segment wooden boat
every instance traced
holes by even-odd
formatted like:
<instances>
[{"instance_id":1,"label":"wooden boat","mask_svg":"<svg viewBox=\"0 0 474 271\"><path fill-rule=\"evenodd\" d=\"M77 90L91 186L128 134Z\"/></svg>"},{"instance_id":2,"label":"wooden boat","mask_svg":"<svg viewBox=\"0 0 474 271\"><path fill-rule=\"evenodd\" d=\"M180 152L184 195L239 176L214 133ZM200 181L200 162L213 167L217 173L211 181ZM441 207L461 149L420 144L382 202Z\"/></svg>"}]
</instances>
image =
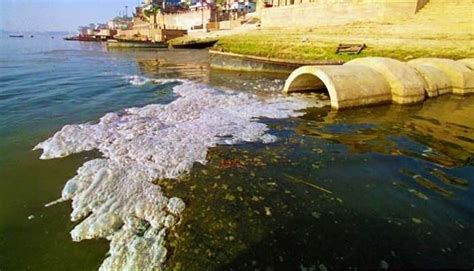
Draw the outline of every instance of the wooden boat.
<instances>
[{"instance_id":1,"label":"wooden boat","mask_svg":"<svg viewBox=\"0 0 474 271\"><path fill-rule=\"evenodd\" d=\"M65 37L64 40L71 41L77 41L90 42L101 41L95 37L90 36L86 36L78 35L80 36Z\"/></svg>"},{"instance_id":2,"label":"wooden boat","mask_svg":"<svg viewBox=\"0 0 474 271\"><path fill-rule=\"evenodd\" d=\"M110 48L130 48L151 49L159 49L168 48L168 44L163 42L140 41L131 40L108 40L106 45Z\"/></svg>"},{"instance_id":3,"label":"wooden boat","mask_svg":"<svg viewBox=\"0 0 474 271\"><path fill-rule=\"evenodd\" d=\"M14 38L24 38L24 35L9 35L9 37Z\"/></svg>"},{"instance_id":4,"label":"wooden boat","mask_svg":"<svg viewBox=\"0 0 474 271\"><path fill-rule=\"evenodd\" d=\"M71 36L69 37L64 37L63 39L67 41L77 41L80 39L76 36Z\"/></svg>"},{"instance_id":5,"label":"wooden boat","mask_svg":"<svg viewBox=\"0 0 474 271\"><path fill-rule=\"evenodd\" d=\"M202 49L206 48L211 47L218 41L216 40L213 40L209 41L190 41L185 43L179 44L172 44L172 47L178 49Z\"/></svg>"}]
</instances>

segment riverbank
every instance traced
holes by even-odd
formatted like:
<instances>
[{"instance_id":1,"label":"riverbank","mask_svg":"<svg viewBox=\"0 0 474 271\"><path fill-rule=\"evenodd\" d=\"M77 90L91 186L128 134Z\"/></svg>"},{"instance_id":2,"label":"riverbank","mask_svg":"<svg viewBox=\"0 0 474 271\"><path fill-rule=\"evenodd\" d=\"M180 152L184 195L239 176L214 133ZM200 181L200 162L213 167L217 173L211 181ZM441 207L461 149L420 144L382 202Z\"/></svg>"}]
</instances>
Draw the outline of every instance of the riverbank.
<instances>
[{"instance_id":1,"label":"riverbank","mask_svg":"<svg viewBox=\"0 0 474 271\"><path fill-rule=\"evenodd\" d=\"M472 18L470 3L449 3L433 1L411 18L393 16L386 20L360 21L336 25L321 25L310 28L291 28L291 18L288 18L288 28L270 28L263 23L260 29L257 24L244 24L236 29L230 30L194 34L190 39L215 38L219 40L214 49L223 52L253 56L293 60L307 60L311 61L326 60L348 61L360 57L376 56L387 57L405 61L417 58L428 57L448 58L457 60L474 56ZM367 48L357 55L336 54L337 45L346 43L366 44Z\"/></svg>"},{"instance_id":2,"label":"riverbank","mask_svg":"<svg viewBox=\"0 0 474 271\"><path fill-rule=\"evenodd\" d=\"M384 29L382 24L375 23L371 24L353 24L342 27L330 26L304 30L272 29L249 29L246 33L230 34L226 33L220 37L216 37L216 33L210 33L202 39L219 39L211 51L210 67L229 70L277 72L289 74L293 70L303 65L322 65L330 63L340 64L360 57L386 57L403 61L408 61L418 58L433 57L457 60L465 58L474 57L474 47L471 47L473 34L468 32L464 35L454 34L448 37L443 32L430 34L408 33L395 35L396 30ZM339 43L367 44L366 48L359 54L335 53ZM196 36L187 39L200 40ZM187 38L181 38L181 42Z\"/></svg>"},{"instance_id":3,"label":"riverbank","mask_svg":"<svg viewBox=\"0 0 474 271\"><path fill-rule=\"evenodd\" d=\"M361 57L374 56L380 56L394 58L400 60L408 60L417 58L434 56L443 58L460 59L474 55L474 50L472 46L472 33L462 36L440 38L438 34L432 35L428 34L424 36L388 33L384 31L371 31L367 25L352 24L342 27L329 26L316 29L298 30L270 29L262 29L240 34L221 37L216 45L218 50L226 52L256 56L294 60L339 60L346 61ZM336 49L339 43L364 43L368 46L359 54L337 54ZM374 24L373 29L384 26Z\"/></svg>"}]
</instances>

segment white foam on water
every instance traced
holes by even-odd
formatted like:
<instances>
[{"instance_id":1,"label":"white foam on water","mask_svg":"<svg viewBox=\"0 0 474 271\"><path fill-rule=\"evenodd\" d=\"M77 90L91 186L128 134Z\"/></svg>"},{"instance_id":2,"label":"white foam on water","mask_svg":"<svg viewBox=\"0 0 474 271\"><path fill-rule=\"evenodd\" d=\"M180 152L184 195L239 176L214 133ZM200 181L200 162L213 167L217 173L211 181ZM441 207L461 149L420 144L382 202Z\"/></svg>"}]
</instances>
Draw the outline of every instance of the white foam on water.
<instances>
[{"instance_id":1,"label":"white foam on water","mask_svg":"<svg viewBox=\"0 0 474 271\"><path fill-rule=\"evenodd\" d=\"M175 87L174 92L180 96L174 101L167 105L153 104L139 108L130 108L121 113L108 113L95 124L66 125L52 137L37 145L34 149L43 149L41 159L47 159L63 157L73 153L96 149L103 153L103 158L88 161L77 171L77 175L68 181L64 187L60 201L71 199L73 210L70 217L74 221L82 220L71 232L72 240L77 241L102 237L111 240L109 255L102 264L101 270L160 270L166 258L166 248L165 239L167 231L179 222L181 214L186 205L180 198L168 198L153 181L162 178L177 178L191 170L195 162L205 164L208 150L218 144L233 144L243 142L274 142L276 137L267 133L268 129L265 124L258 122L258 118L284 118L302 115L298 110L311 106L324 106L302 97L286 97L278 95L264 99L251 94L213 89L201 84L184 81Z\"/></svg>"},{"instance_id":2,"label":"white foam on water","mask_svg":"<svg viewBox=\"0 0 474 271\"><path fill-rule=\"evenodd\" d=\"M129 83L135 86L142 86L149 83L158 84L163 84L180 81L181 80L171 79L152 79L144 76L136 75L125 75L127 76L123 76L123 79L127 80Z\"/></svg>"},{"instance_id":3,"label":"white foam on water","mask_svg":"<svg viewBox=\"0 0 474 271\"><path fill-rule=\"evenodd\" d=\"M152 79L143 76L135 75L128 75L123 77L126 80L131 84L137 86L141 86L146 84L150 82L151 80Z\"/></svg>"}]
</instances>

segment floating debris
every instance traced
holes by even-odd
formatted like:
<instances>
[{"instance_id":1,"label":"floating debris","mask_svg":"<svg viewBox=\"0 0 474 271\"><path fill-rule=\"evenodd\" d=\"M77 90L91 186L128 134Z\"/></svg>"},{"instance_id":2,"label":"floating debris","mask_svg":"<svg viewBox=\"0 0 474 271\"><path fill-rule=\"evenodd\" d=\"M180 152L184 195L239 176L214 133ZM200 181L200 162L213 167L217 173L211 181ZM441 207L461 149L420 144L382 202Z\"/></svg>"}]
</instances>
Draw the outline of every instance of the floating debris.
<instances>
[{"instance_id":1,"label":"floating debris","mask_svg":"<svg viewBox=\"0 0 474 271\"><path fill-rule=\"evenodd\" d=\"M389 269L389 265L385 260L381 260L380 264L380 268L384 270L388 270Z\"/></svg>"},{"instance_id":2,"label":"floating debris","mask_svg":"<svg viewBox=\"0 0 474 271\"><path fill-rule=\"evenodd\" d=\"M30 215L29 217L28 215L28 220L31 220L35 218L35 216L34 215Z\"/></svg>"},{"instance_id":3,"label":"floating debris","mask_svg":"<svg viewBox=\"0 0 474 271\"><path fill-rule=\"evenodd\" d=\"M311 214L314 218L319 219L321 216L322 215L318 212L312 212Z\"/></svg>"},{"instance_id":4,"label":"floating debris","mask_svg":"<svg viewBox=\"0 0 474 271\"><path fill-rule=\"evenodd\" d=\"M242 162L240 160L234 159L224 159L223 161L222 159L218 167L220 169L234 168L236 167L240 168L244 167Z\"/></svg>"},{"instance_id":5,"label":"floating debris","mask_svg":"<svg viewBox=\"0 0 474 271\"><path fill-rule=\"evenodd\" d=\"M227 193L224 198L226 200L230 201L234 201L235 200L235 196Z\"/></svg>"},{"instance_id":6,"label":"floating debris","mask_svg":"<svg viewBox=\"0 0 474 271\"><path fill-rule=\"evenodd\" d=\"M421 192L418 191L414 189L410 189L408 190L411 194L412 193L418 197L422 199L427 200L429 199L426 195Z\"/></svg>"},{"instance_id":7,"label":"floating debris","mask_svg":"<svg viewBox=\"0 0 474 271\"><path fill-rule=\"evenodd\" d=\"M272 215L271 210L271 208L269 207L264 207L265 215L270 216Z\"/></svg>"},{"instance_id":8,"label":"floating debris","mask_svg":"<svg viewBox=\"0 0 474 271\"><path fill-rule=\"evenodd\" d=\"M419 224L422 223L422 220L418 218L413 217L412 219L411 219L413 223Z\"/></svg>"},{"instance_id":9,"label":"floating debris","mask_svg":"<svg viewBox=\"0 0 474 271\"><path fill-rule=\"evenodd\" d=\"M287 174L284 174L285 176L293 181L298 183L302 183L312 187L326 193L331 194L332 194L332 192L326 189L314 184L308 182L300 179L298 179L294 177Z\"/></svg>"}]
</instances>

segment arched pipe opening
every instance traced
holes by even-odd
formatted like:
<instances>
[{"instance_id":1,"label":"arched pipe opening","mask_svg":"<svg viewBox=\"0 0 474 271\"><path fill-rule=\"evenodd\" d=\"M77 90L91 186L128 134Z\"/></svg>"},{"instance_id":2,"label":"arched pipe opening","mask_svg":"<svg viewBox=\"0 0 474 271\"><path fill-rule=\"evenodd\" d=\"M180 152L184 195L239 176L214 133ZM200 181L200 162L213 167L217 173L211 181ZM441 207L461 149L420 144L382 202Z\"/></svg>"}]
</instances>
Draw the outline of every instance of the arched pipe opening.
<instances>
[{"instance_id":1,"label":"arched pipe opening","mask_svg":"<svg viewBox=\"0 0 474 271\"><path fill-rule=\"evenodd\" d=\"M309 73L304 73L306 74L301 74L297 76L297 77L293 79L285 92L328 92L328 90L326 86L322 80L318 77L313 74Z\"/></svg>"},{"instance_id":2,"label":"arched pipe opening","mask_svg":"<svg viewBox=\"0 0 474 271\"><path fill-rule=\"evenodd\" d=\"M343 66L336 65L332 66L306 66L298 68L290 75L285 84L284 93L313 91L318 92L327 91L330 99L332 108L337 109L375 104L387 103L391 101L391 95L390 88L383 76L372 70L363 66Z\"/></svg>"},{"instance_id":3,"label":"arched pipe opening","mask_svg":"<svg viewBox=\"0 0 474 271\"><path fill-rule=\"evenodd\" d=\"M336 101L336 97L332 97L328 87L324 81L319 77L311 73L300 73L294 77L291 81L287 80L286 82L290 84L285 84L284 93L299 92L304 92L323 93L328 95L331 102L331 106L334 108L333 101ZM328 85L331 86L330 82Z\"/></svg>"}]
</instances>

